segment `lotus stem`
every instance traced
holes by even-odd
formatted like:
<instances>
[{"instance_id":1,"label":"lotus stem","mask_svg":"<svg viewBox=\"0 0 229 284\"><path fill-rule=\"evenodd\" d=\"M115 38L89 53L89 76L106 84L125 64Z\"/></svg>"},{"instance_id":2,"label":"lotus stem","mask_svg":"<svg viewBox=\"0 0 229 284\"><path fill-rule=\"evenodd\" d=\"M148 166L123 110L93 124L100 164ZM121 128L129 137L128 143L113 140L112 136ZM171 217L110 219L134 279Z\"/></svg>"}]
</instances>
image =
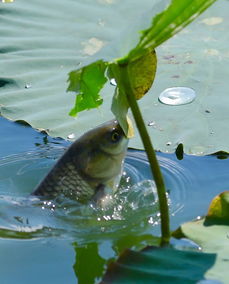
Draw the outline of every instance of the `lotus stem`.
<instances>
[{"instance_id":1,"label":"lotus stem","mask_svg":"<svg viewBox=\"0 0 229 284\"><path fill-rule=\"evenodd\" d=\"M156 185L159 202L159 206L161 222L161 241L160 246L166 246L169 244L170 238L169 212L165 186L163 178L158 161L156 155L155 151L151 142L151 140L146 128L141 112L132 89L128 72L128 62L123 63L118 63L120 68L121 76L120 82L124 91L130 107L137 127L142 141L149 161L153 177Z\"/></svg>"}]
</instances>

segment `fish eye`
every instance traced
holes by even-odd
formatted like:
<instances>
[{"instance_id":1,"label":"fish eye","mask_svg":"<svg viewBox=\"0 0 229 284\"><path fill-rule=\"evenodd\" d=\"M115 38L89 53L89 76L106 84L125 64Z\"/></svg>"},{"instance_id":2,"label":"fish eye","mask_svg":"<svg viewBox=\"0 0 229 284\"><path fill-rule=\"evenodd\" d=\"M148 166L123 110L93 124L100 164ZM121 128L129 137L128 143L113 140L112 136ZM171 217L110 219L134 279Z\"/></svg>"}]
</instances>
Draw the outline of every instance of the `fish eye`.
<instances>
[{"instance_id":1,"label":"fish eye","mask_svg":"<svg viewBox=\"0 0 229 284\"><path fill-rule=\"evenodd\" d=\"M121 134L120 133L116 131L112 131L111 134L111 141L114 143L119 141L121 137Z\"/></svg>"}]
</instances>

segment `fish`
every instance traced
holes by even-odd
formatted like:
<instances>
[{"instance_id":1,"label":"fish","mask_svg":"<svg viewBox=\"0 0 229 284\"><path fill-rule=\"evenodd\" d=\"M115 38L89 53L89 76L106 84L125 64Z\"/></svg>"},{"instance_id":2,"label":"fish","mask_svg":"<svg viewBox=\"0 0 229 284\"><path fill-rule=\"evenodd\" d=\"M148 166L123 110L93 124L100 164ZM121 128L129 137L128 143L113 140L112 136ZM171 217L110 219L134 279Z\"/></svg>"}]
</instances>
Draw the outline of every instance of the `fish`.
<instances>
[{"instance_id":1,"label":"fish","mask_svg":"<svg viewBox=\"0 0 229 284\"><path fill-rule=\"evenodd\" d=\"M112 189L112 192L116 190L119 184L125 156L128 144L128 140L117 120L114 119L102 124L95 128L90 130L84 134L74 142L70 146L64 153L53 167L35 189L33 195L42 197L43 196L53 198L57 197L61 195L77 200L79 202L83 203L103 197L106 188Z\"/></svg>"}]
</instances>

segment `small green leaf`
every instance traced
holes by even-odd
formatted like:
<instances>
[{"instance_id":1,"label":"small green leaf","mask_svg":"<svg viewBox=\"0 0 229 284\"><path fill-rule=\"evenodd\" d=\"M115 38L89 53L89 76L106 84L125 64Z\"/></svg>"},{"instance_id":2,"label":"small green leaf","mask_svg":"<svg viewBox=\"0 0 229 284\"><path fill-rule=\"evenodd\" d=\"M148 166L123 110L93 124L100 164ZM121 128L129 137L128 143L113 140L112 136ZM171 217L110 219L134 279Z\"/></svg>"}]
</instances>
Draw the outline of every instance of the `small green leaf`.
<instances>
[{"instance_id":1,"label":"small green leaf","mask_svg":"<svg viewBox=\"0 0 229 284\"><path fill-rule=\"evenodd\" d=\"M76 98L75 106L70 112L70 116L76 116L80 111L87 110L98 107L102 104L103 100L99 93L108 79L105 76L105 71L107 67L107 63L101 60L100 60L93 63L78 70L73 71L69 73L69 80L68 78L69 84L68 91L73 91L77 93Z\"/></svg>"},{"instance_id":2,"label":"small green leaf","mask_svg":"<svg viewBox=\"0 0 229 284\"><path fill-rule=\"evenodd\" d=\"M80 70L75 70L70 72L69 74L69 78L68 79L69 85L67 89L68 92L72 91L73 92L79 92L80 90L80 82L82 74L82 69L78 69Z\"/></svg>"}]
</instances>

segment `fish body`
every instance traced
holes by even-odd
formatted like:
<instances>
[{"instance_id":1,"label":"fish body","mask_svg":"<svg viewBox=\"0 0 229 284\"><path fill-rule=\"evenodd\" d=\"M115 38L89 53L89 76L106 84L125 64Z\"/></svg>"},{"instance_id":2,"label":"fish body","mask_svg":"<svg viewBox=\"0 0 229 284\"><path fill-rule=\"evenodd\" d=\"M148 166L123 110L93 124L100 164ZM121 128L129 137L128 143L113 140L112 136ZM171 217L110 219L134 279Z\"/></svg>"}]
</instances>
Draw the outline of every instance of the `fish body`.
<instances>
[{"instance_id":1,"label":"fish body","mask_svg":"<svg viewBox=\"0 0 229 284\"><path fill-rule=\"evenodd\" d=\"M34 195L43 196L55 197L61 194L77 200L80 202L85 202L94 198L98 192L103 191L106 187L113 188L117 187L118 183L116 181L121 172L123 162L128 144L128 140L120 126L116 120L112 120L101 125L87 132L78 139L69 147L47 175L37 187L33 193Z\"/></svg>"}]
</instances>

